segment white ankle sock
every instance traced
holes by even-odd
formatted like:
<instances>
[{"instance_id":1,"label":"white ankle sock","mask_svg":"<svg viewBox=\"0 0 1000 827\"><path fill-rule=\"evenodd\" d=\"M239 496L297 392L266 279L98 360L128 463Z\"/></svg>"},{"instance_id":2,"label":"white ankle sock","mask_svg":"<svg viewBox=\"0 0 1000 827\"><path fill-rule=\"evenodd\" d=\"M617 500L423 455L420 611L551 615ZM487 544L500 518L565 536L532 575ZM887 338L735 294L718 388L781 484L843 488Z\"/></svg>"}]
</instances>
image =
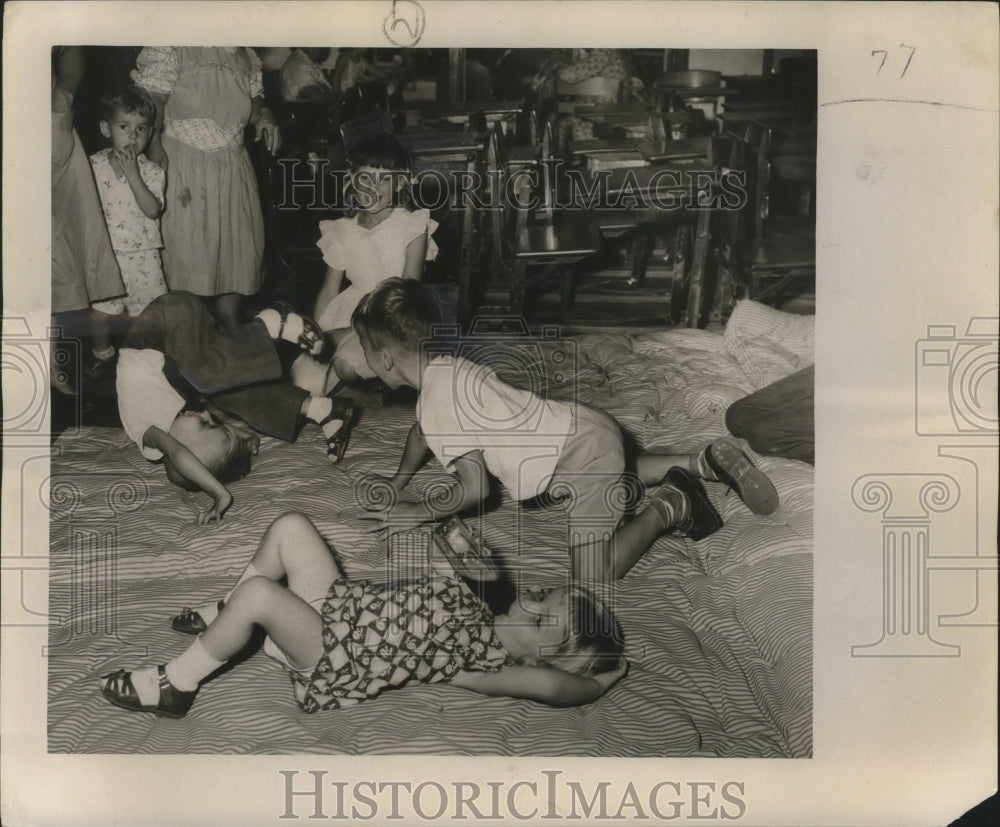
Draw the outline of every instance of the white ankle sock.
<instances>
[{"instance_id":1,"label":"white ankle sock","mask_svg":"<svg viewBox=\"0 0 1000 827\"><path fill-rule=\"evenodd\" d=\"M305 414L306 418L315 423L319 423L329 415L332 411L333 401L326 397L311 396L308 402Z\"/></svg>"},{"instance_id":2,"label":"white ankle sock","mask_svg":"<svg viewBox=\"0 0 1000 827\"><path fill-rule=\"evenodd\" d=\"M279 333L282 339L293 343L297 342L304 329L303 319L300 314L293 312L287 313L284 330L281 326L281 314L273 308L265 308L255 316L264 323L271 338L278 339Z\"/></svg>"},{"instance_id":3,"label":"white ankle sock","mask_svg":"<svg viewBox=\"0 0 1000 827\"><path fill-rule=\"evenodd\" d=\"M181 691L195 691L201 680L226 663L213 657L205 648L199 635L186 651L166 665L165 670L168 678L175 688Z\"/></svg>"},{"instance_id":4,"label":"white ankle sock","mask_svg":"<svg viewBox=\"0 0 1000 827\"><path fill-rule=\"evenodd\" d=\"M685 496L679 491L671 487L655 492L650 501L650 506L656 510L662 521L664 530L669 530L680 523L690 515L690 506Z\"/></svg>"},{"instance_id":5,"label":"white ankle sock","mask_svg":"<svg viewBox=\"0 0 1000 827\"><path fill-rule=\"evenodd\" d=\"M692 461L692 472L703 479L712 481L717 480L717 476L709 463L707 459L707 453L712 446L708 446L699 453L695 457Z\"/></svg>"}]
</instances>

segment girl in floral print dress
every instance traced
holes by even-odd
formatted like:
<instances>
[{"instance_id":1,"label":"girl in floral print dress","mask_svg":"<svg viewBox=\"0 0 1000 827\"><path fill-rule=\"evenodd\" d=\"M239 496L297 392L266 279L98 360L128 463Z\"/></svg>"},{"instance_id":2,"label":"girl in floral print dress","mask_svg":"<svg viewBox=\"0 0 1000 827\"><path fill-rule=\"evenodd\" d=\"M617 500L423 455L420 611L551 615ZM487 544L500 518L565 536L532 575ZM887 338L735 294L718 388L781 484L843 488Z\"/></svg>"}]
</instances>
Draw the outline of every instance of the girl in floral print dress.
<instances>
[{"instance_id":1,"label":"girl in floral print dress","mask_svg":"<svg viewBox=\"0 0 1000 827\"><path fill-rule=\"evenodd\" d=\"M165 664L131 671L121 670L103 677L102 693L114 705L163 717L184 717L194 702L200 682L247 646L256 623L268 632L264 650L288 669L297 702L305 712L344 707L375 696L385 689L413 683L448 682L483 694L526 698L561 707L587 703L601 696L626 671L622 631L613 616L582 587L574 586L521 595L505 613L496 615L456 577L435 575L386 585L347 580L315 526L302 514L288 513L274 520L233 590L219 603L181 612L171 623L176 631L198 635L187 651ZM277 581L287 577L287 588Z\"/></svg>"}]
</instances>

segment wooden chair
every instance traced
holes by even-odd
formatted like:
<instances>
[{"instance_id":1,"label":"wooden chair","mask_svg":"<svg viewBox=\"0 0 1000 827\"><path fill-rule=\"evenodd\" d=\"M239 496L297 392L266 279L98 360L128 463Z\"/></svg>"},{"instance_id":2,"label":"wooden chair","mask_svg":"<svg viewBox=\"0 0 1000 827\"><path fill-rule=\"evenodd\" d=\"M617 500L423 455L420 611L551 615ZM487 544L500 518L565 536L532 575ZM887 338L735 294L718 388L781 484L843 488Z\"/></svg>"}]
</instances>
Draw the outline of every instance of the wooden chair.
<instances>
[{"instance_id":1,"label":"wooden chair","mask_svg":"<svg viewBox=\"0 0 1000 827\"><path fill-rule=\"evenodd\" d=\"M815 205L816 163L815 152L779 153L773 150L771 127L758 121L749 121L745 133L745 141L756 158L755 235L761 238L815 235ZM791 208L781 206L781 202L791 203Z\"/></svg>"},{"instance_id":2,"label":"wooden chair","mask_svg":"<svg viewBox=\"0 0 1000 827\"><path fill-rule=\"evenodd\" d=\"M279 161L268 153L262 142L250 141L247 148L257 180L265 232L264 263L267 288L270 293L291 300L295 305L310 306L325 266L318 245L320 220L338 217L337 212L323 203L323 167L313 168L305 157L284 157Z\"/></svg>"},{"instance_id":3,"label":"wooden chair","mask_svg":"<svg viewBox=\"0 0 1000 827\"><path fill-rule=\"evenodd\" d=\"M388 109L374 111L357 117L352 120L341 123L339 129L346 153L349 159L353 147L360 141L376 135L393 133L391 114Z\"/></svg>"},{"instance_id":4,"label":"wooden chair","mask_svg":"<svg viewBox=\"0 0 1000 827\"><path fill-rule=\"evenodd\" d=\"M555 182L550 164L543 163L536 177L525 169L510 171L505 155L500 127L495 123L489 134L484 166L490 247L492 255L492 272L504 280L509 288L509 308L512 313L525 315L529 290L597 251L600 245L595 228L575 211L559 209L555 203ZM563 283L564 306L568 283L565 277Z\"/></svg>"},{"instance_id":5,"label":"wooden chair","mask_svg":"<svg viewBox=\"0 0 1000 827\"><path fill-rule=\"evenodd\" d=\"M729 168L745 176L747 195L745 207L740 212L719 212L713 234L718 241L715 250L720 272L714 304L715 312L724 315L738 294L765 303L780 304L789 288L807 288L815 285L815 236L806 234L775 236L765 235L760 205L766 203L767 171L766 157L761 156L761 150L766 148L766 141L756 145L746 140L735 138L733 142Z\"/></svg>"}]
</instances>

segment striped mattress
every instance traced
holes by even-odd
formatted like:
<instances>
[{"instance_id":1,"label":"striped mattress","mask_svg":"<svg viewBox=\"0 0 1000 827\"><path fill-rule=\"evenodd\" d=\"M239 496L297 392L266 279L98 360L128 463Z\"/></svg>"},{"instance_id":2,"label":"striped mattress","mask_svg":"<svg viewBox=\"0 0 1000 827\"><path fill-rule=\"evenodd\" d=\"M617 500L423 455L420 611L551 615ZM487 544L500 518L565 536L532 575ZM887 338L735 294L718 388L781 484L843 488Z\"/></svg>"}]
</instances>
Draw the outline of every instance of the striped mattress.
<instances>
[{"instance_id":1,"label":"striped mattress","mask_svg":"<svg viewBox=\"0 0 1000 827\"><path fill-rule=\"evenodd\" d=\"M228 591L272 519L291 509L308 514L336 552L348 576L381 577L420 564L422 534L386 546L338 513L354 504L358 485L367 473L392 474L413 417L412 403L365 409L342 465L328 464L320 431L308 423L295 444L264 438L250 476L230 486L235 502L220 526L197 527L192 519L207 495L185 493L168 483L161 467L145 461L120 429L88 427L58 439L52 451L48 745L55 753L410 754L609 756L808 757L812 748L812 468L800 462L754 456L777 486L782 505L770 517L755 516L722 484L705 484L726 525L702 542L663 537L607 594L625 630L631 671L608 694L587 707L556 709L524 700L489 698L449 685L405 687L351 708L307 715L296 707L285 671L255 646L204 685L188 717L171 721L112 708L99 693L99 676L116 669L164 661L183 651L190 640L170 630L169 619L182 608L215 600ZM510 348L509 378L516 382L532 364L528 383L556 397L579 399L612 414L641 448L692 451L724 433L724 409L758 385L727 348L723 335L675 329L653 335L588 336L566 343ZM521 509L504 495L479 522L485 539L504 566L526 586L559 583L568 568L560 521L544 509ZM416 479L417 487L435 485L445 473L433 461ZM518 537L531 538L523 554Z\"/></svg>"}]
</instances>

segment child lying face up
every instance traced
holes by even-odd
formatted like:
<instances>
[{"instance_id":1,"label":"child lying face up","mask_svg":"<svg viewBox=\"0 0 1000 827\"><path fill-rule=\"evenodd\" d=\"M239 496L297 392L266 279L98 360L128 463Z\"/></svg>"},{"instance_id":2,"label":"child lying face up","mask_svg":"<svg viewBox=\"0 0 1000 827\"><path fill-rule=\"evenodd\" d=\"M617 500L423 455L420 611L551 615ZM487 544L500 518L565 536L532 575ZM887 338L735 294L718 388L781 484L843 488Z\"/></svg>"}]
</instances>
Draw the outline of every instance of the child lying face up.
<instances>
[{"instance_id":1,"label":"child lying face up","mask_svg":"<svg viewBox=\"0 0 1000 827\"><path fill-rule=\"evenodd\" d=\"M113 705L167 717L183 717L193 704L200 682L246 646L257 623L268 633L263 649L287 667L298 704L306 712L344 707L375 696L385 689L412 683L448 682L487 695L527 698L559 707L593 702L626 672L623 633L614 617L583 588L574 586L523 595L503 614L495 615L456 577L426 577L386 586L346 579L322 537L306 516L290 512L273 521L251 561L225 600L176 615L171 626L177 631L199 635L186 652L166 664L132 671L120 670L103 678L102 692ZM287 588L277 581L287 577Z\"/></svg>"}]
</instances>

